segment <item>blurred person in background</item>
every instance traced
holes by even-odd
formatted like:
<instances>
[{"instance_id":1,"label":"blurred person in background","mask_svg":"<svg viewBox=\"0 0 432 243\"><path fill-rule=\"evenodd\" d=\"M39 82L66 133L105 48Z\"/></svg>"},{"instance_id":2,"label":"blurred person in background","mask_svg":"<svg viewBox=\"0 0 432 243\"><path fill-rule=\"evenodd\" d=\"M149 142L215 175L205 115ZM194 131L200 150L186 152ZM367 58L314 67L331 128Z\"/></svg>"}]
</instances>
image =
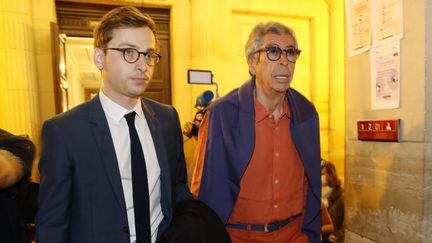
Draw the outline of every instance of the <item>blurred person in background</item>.
<instances>
[{"instance_id":1,"label":"blurred person in background","mask_svg":"<svg viewBox=\"0 0 432 243\"><path fill-rule=\"evenodd\" d=\"M322 216L322 220L321 231L322 239L321 237L321 242L325 243L329 241L324 241L324 236L327 240L328 239L328 235L332 234L334 231L334 226L330 215L323 201L322 204L321 208Z\"/></svg>"},{"instance_id":2,"label":"blurred person in background","mask_svg":"<svg viewBox=\"0 0 432 243\"><path fill-rule=\"evenodd\" d=\"M23 136L16 136L0 128L0 243L26 243L31 241L27 233L25 222L26 221L25 208L21 207L20 199L23 197L22 193L30 174L35 154L35 146L29 139Z\"/></svg>"},{"instance_id":3,"label":"blurred person in background","mask_svg":"<svg viewBox=\"0 0 432 243\"><path fill-rule=\"evenodd\" d=\"M338 176L335 165L333 163L324 160L322 163L322 168L321 175L322 173L323 196L323 200L332 219L334 227L334 238L331 234L326 238L325 236L323 240L330 240L325 242L344 242L344 191L341 185L341 181Z\"/></svg>"}]
</instances>

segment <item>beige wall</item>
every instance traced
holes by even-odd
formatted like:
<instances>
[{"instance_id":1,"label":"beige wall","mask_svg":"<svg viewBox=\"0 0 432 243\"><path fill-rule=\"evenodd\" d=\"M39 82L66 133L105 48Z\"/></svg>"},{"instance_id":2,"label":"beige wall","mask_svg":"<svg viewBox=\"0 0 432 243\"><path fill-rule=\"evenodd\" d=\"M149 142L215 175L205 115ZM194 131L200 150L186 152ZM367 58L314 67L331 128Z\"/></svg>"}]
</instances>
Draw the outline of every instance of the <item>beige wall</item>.
<instances>
[{"instance_id":1,"label":"beige wall","mask_svg":"<svg viewBox=\"0 0 432 243\"><path fill-rule=\"evenodd\" d=\"M0 3L0 33L2 33L0 39L0 70L2 70L0 77L0 127L13 133L29 135L33 139L38 138L39 122L38 89L36 71L35 48L33 32L34 26L32 8L32 3L28 0L19 2L2 0Z\"/></svg>"},{"instance_id":2,"label":"beige wall","mask_svg":"<svg viewBox=\"0 0 432 243\"><path fill-rule=\"evenodd\" d=\"M345 184L346 223L347 231L346 242L430 242L431 238L431 165L431 133L430 129L431 113L431 52L430 19L431 1L417 0L419 1L404 1L404 37L401 41L401 91L400 108L388 110L371 110L370 78L369 53L347 58L346 63L346 144ZM356 121L367 119L398 119L402 119L401 139L400 143L364 142L357 140Z\"/></svg>"},{"instance_id":3,"label":"beige wall","mask_svg":"<svg viewBox=\"0 0 432 243\"><path fill-rule=\"evenodd\" d=\"M53 75L51 41L50 22L57 22L56 18L56 14L54 1L50 0L40 0L36 1L32 1L33 25L33 32L35 43L35 54L37 71L36 73L38 82L39 96L39 103L40 119L39 124L41 125L43 121L47 119L55 114L54 94Z\"/></svg>"},{"instance_id":4,"label":"beige wall","mask_svg":"<svg viewBox=\"0 0 432 243\"><path fill-rule=\"evenodd\" d=\"M52 99L53 95L52 87L51 62L49 23L55 16L54 6L53 1L48 0L32 1L28 0L16 1L0 0L0 33L2 33L0 40L0 70L2 70L2 75L0 75L0 127L15 134L24 134L29 135L30 139L39 147L41 120L46 117L54 114L52 109L53 105ZM38 175L34 169L32 175L33 180L38 180Z\"/></svg>"},{"instance_id":5,"label":"beige wall","mask_svg":"<svg viewBox=\"0 0 432 243\"><path fill-rule=\"evenodd\" d=\"M425 50L426 55L425 62L425 102L425 151L424 153L425 163L423 175L423 184L422 188L424 192L423 210L424 210L421 229L423 233L424 239L432 239L432 173L432 123L432 14L431 16L432 8L432 0L425 0L425 7L425 39L426 43Z\"/></svg>"}]
</instances>

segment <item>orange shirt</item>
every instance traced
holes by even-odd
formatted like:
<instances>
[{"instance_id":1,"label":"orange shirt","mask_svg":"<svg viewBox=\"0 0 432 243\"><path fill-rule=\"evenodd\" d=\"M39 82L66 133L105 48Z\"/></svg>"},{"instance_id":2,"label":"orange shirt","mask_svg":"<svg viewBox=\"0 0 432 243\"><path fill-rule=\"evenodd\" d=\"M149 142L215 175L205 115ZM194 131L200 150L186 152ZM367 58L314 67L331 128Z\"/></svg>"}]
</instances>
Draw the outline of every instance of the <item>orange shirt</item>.
<instances>
[{"instance_id":1,"label":"orange shirt","mask_svg":"<svg viewBox=\"0 0 432 243\"><path fill-rule=\"evenodd\" d=\"M197 144L194 155L194 159L196 162L189 187L192 194L195 199L199 198L198 197L200 185L202 177L202 173L204 165L204 161L206 146L206 142L208 134L208 117L210 113L209 109L205 114L202 121L201 122L199 130L199 134Z\"/></svg>"},{"instance_id":2,"label":"orange shirt","mask_svg":"<svg viewBox=\"0 0 432 243\"><path fill-rule=\"evenodd\" d=\"M278 122L274 118L255 97L254 103L255 107L256 137L254 152L241 180L240 187L240 192L234 208L228 222L232 224L240 223L245 224L257 224L261 225L284 220L297 214L303 212L305 198L306 182L304 167L293 142L291 137L290 126L290 115L289 108L285 100L284 111ZM301 230L301 223L295 223L293 222L278 231L287 231L302 235ZM259 235L263 232L246 232L242 230L228 229L234 242L244 242L235 240L235 235L243 232L249 235L256 233ZM302 221L303 217L299 217L296 221ZM291 228L296 226L297 230ZM306 237L304 234L302 238Z\"/></svg>"}]
</instances>

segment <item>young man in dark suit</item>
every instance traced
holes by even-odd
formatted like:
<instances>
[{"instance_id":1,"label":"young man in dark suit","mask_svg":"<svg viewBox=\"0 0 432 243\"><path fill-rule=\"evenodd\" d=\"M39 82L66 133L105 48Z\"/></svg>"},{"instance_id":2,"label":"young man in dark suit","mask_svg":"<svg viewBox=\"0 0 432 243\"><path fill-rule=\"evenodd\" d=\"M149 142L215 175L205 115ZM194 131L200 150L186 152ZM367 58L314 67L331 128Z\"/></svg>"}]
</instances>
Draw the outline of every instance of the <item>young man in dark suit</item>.
<instances>
[{"instance_id":1,"label":"young man in dark suit","mask_svg":"<svg viewBox=\"0 0 432 243\"><path fill-rule=\"evenodd\" d=\"M181 131L176 110L170 106L161 104L141 96L151 80L155 66L161 57L158 53L158 43L155 32L155 22L134 7L120 7L109 12L101 20L94 32L95 43L94 63L101 72L103 83L98 95L91 100L45 122L43 126L42 136L43 144L40 165L41 182L39 194L39 207L36 219L36 242L41 243L53 242L72 243L126 243L133 242L140 243L154 242L166 229L172 219L175 202L191 197L186 184L186 174ZM138 197L147 196L138 203Z\"/></svg>"}]
</instances>

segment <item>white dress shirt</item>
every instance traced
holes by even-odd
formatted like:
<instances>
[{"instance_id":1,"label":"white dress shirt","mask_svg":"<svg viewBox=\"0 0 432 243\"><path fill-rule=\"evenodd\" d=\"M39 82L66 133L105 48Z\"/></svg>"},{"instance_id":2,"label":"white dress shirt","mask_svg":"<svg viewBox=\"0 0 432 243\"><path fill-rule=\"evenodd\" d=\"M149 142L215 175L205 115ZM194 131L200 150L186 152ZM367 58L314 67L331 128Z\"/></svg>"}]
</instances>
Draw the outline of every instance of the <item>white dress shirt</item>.
<instances>
[{"instance_id":1,"label":"white dress shirt","mask_svg":"<svg viewBox=\"0 0 432 243\"><path fill-rule=\"evenodd\" d=\"M135 120L135 124L145 157L148 181L150 213L150 218L152 242L156 242L158 227L163 218L160 201L161 197L160 176L160 169L153 140L150 132L149 127L143 112L140 98L132 110L128 110L119 105L106 96L101 89L99 93L99 97L107 119L113 142L120 172L122 186L125 199L131 243L135 243L136 235L132 189L131 159L130 142L128 126L124 115L134 111L136 112Z\"/></svg>"}]
</instances>

